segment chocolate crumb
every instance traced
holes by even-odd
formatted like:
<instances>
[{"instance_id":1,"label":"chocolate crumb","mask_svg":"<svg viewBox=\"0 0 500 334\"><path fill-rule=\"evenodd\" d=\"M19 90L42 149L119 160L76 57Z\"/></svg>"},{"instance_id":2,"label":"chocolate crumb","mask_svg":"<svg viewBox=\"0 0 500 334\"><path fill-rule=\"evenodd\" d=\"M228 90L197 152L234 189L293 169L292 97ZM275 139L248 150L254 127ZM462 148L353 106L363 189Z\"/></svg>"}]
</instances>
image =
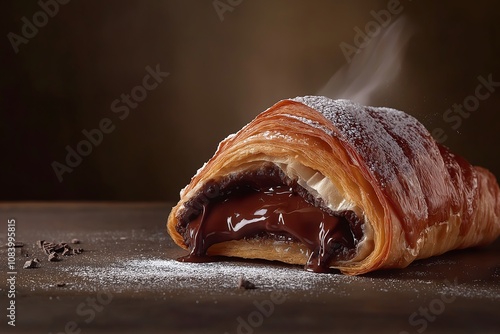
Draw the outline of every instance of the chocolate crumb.
<instances>
[{"instance_id":1,"label":"chocolate crumb","mask_svg":"<svg viewBox=\"0 0 500 334\"><path fill-rule=\"evenodd\" d=\"M63 251L67 244L65 243L59 243L55 245L53 249L55 252L60 253L58 252L63 252Z\"/></svg>"},{"instance_id":2,"label":"chocolate crumb","mask_svg":"<svg viewBox=\"0 0 500 334\"><path fill-rule=\"evenodd\" d=\"M46 254L48 255L54 251L56 244L43 241L42 246L43 249Z\"/></svg>"},{"instance_id":3,"label":"chocolate crumb","mask_svg":"<svg viewBox=\"0 0 500 334\"><path fill-rule=\"evenodd\" d=\"M50 253L48 257L48 261L53 262L59 261L59 255L55 252L51 252L53 253Z\"/></svg>"},{"instance_id":4,"label":"chocolate crumb","mask_svg":"<svg viewBox=\"0 0 500 334\"><path fill-rule=\"evenodd\" d=\"M73 254L81 254L84 250L81 248L77 248L73 249Z\"/></svg>"},{"instance_id":5,"label":"chocolate crumb","mask_svg":"<svg viewBox=\"0 0 500 334\"><path fill-rule=\"evenodd\" d=\"M36 258L29 260L24 263L23 268L26 269L31 269L40 267L40 261Z\"/></svg>"},{"instance_id":6,"label":"chocolate crumb","mask_svg":"<svg viewBox=\"0 0 500 334\"><path fill-rule=\"evenodd\" d=\"M62 282L59 282L54 285L57 287L62 287L66 286L66 283Z\"/></svg>"},{"instance_id":7,"label":"chocolate crumb","mask_svg":"<svg viewBox=\"0 0 500 334\"><path fill-rule=\"evenodd\" d=\"M63 251L62 254L64 256L66 256L73 255L72 248L68 246L66 246Z\"/></svg>"},{"instance_id":8,"label":"chocolate crumb","mask_svg":"<svg viewBox=\"0 0 500 334\"><path fill-rule=\"evenodd\" d=\"M68 256L77 254L81 254L84 250L82 248L78 248L74 249L70 247L68 243L64 242L54 243L43 240L37 240L36 245L44 251L47 256L48 254L48 260L52 262L58 261L62 260L61 256ZM81 242L74 238L71 241L72 244L77 244Z\"/></svg>"},{"instance_id":9,"label":"chocolate crumb","mask_svg":"<svg viewBox=\"0 0 500 334\"><path fill-rule=\"evenodd\" d=\"M239 287L241 289L254 289L257 287L253 283L247 280L242 276L241 276L239 280L238 288Z\"/></svg>"}]
</instances>

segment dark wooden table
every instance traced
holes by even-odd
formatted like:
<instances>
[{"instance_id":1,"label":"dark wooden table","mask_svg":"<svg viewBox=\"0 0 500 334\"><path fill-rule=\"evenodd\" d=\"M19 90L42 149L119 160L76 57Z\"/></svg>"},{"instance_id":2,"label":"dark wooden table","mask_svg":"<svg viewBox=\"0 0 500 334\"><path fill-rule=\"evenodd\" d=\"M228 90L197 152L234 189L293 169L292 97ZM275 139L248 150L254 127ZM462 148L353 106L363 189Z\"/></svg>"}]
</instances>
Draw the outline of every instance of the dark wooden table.
<instances>
[{"instance_id":1,"label":"dark wooden table","mask_svg":"<svg viewBox=\"0 0 500 334\"><path fill-rule=\"evenodd\" d=\"M430 259L418 261L406 269L381 271L358 277L352 277L336 274L316 274L305 272L299 267L270 262L229 260L221 263L196 264L180 263L174 259L186 253L173 245L165 230L165 222L171 206L167 203L2 203L0 207L1 226L0 241L3 246L7 241L8 219L15 219L16 240L25 244L15 249L15 269L8 268L8 247L2 247L1 299L1 333L142 333L208 332L219 333L312 333L356 332L405 333L461 332L466 333L500 333L500 245L498 241L486 248L455 251ZM49 262L43 251L35 244L39 240L50 242L68 242L77 237L81 244L68 244L73 248L84 248L83 254L67 256L56 262ZM8 326L9 302L15 300L15 327ZM241 276L255 284L257 289L238 289L238 281ZM23 263L35 257L40 259L40 268L23 269ZM15 298L9 298L7 278L15 275Z\"/></svg>"}]
</instances>

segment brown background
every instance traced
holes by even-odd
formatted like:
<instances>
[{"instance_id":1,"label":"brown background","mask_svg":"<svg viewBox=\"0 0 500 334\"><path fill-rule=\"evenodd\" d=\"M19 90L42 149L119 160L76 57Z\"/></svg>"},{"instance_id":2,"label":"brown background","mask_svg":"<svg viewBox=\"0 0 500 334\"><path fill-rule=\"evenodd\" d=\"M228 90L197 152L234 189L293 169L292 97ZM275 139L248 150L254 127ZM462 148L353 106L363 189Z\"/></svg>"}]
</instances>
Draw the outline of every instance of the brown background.
<instances>
[{"instance_id":1,"label":"brown background","mask_svg":"<svg viewBox=\"0 0 500 334\"><path fill-rule=\"evenodd\" d=\"M1 14L2 50L1 56L2 74L0 80L1 185L0 200L177 200L179 190L213 153L219 141L240 128L260 112L280 99L317 93L333 75L347 63L339 46L341 42L353 44L355 26L362 28L373 18L369 12L387 8L387 1L285 1L245 0L220 20L211 1L118 1L74 0L59 7L59 11L16 55L6 37L9 32L20 34L23 15L30 19L40 8L36 1L9 1L3 3ZM478 86L477 77L492 75L494 81L500 81L500 37L499 4L495 1L408 1L401 1L404 11L399 15L414 23L415 29L404 55L400 74L394 82L384 82L370 101L374 105L394 107L414 115L430 129L442 127L449 139L444 143L458 153L500 175L500 163L496 146L500 141L498 108L500 101L500 88L496 91L456 130L443 120L443 113L455 103L462 103ZM84 137L80 131L96 128L102 118L110 118L116 126L81 164L59 182L51 166L52 161L64 162L67 144L74 148ZM141 83L147 66L157 66L171 75L122 121L110 109L111 102Z\"/></svg>"}]
</instances>

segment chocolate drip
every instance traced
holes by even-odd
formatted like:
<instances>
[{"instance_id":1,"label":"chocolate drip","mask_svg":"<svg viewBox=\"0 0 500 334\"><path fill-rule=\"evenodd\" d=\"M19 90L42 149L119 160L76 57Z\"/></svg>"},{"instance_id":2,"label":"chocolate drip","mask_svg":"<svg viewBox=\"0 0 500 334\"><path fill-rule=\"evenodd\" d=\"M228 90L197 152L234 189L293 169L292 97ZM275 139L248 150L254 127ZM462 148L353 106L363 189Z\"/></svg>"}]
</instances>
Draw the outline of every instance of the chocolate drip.
<instances>
[{"instance_id":1,"label":"chocolate drip","mask_svg":"<svg viewBox=\"0 0 500 334\"><path fill-rule=\"evenodd\" d=\"M303 196L307 191L285 176L275 165L248 172L242 173L230 179L215 183L209 183L190 203L186 203L186 208L180 215L178 231L183 233L184 238L191 251L189 255L178 260L198 263L212 260L206 253L210 246L221 242L251 238L270 238L285 242L300 242L310 250L310 256L305 266L306 270L317 272L327 272L332 261L345 260L354 256L356 246L362 236L362 223L352 211L333 212L325 207L321 201L311 201L310 196Z\"/></svg>"}]
</instances>

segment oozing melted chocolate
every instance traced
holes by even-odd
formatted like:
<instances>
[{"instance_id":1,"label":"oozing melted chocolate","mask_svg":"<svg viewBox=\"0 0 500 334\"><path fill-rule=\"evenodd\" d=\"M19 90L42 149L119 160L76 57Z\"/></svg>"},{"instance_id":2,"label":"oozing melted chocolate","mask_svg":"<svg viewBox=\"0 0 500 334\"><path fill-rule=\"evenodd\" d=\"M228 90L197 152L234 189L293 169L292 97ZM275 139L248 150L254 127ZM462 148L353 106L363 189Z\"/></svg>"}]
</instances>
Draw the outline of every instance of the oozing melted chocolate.
<instances>
[{"instance_id":1,"label":"oozing melted chocolate","mask_svg":"<svg viewBox=\"0 0 500 334\"><path fill-rule=\"evenodd\" d=\"M285 242L299 242L309 249L310 255L305 267L306 270L317 272L327 272L332 261L346 260L354 256L356 246L362 236L362 223L353 211L342 211L334 212L326 208L321 201L306 200L308 192L297 184L284 176L277 167L266 166L259 170L243 173L232 179L219 183L208 184L203 191L191 201L185 204L186 208L181 214L178 230L183 236L190 250L190 254L178 260L189 262L203 262L213 260L206 253L210 246L226 241L255 238L270 238Z\"/></svg>"}]
</instances>

